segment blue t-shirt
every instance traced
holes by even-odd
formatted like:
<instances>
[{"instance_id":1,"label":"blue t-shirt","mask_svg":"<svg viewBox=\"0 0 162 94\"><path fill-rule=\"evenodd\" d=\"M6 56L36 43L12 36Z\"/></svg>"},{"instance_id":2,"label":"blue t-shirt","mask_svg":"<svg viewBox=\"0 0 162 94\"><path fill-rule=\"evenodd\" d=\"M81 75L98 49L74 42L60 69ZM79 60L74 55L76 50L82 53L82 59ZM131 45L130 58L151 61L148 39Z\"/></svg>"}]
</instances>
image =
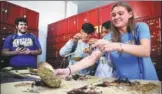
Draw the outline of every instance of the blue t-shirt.
<instances>
[{"instance_id":1,"label":"blue t-shirt","mask_svg":"<svg viewBox=\"0 0 162 94\"><path fill-rule=\"evenodd\" d=\"M11 51L15 51L18 46L20 45L24 45L24 47L29 49L32 50L36 50L41 49L40 43L39 42L37 38L37 36L36 38L33 34L27 33L28 34L24 34L20 36L15 34L11 35L8 36L5 41L3 47L3 49L10 49ZM37 66L37 61L36 56L32 55L14 55L16 56L12 56L10 60L10 65L14 67L31 67L36 68Z\"/></svg>"},{"instance_id":2,"label":"blue t-shirt","mask_svg":"<svg viewBox=\"0 0 162 94\"><path fill-rule=\"evenodd\" d=\"M126 53L120 53L117 51L113 51L112 53L111 51L110 57L115 67L115 69L117 73L116 77L126 77L130 79L137 79L154 80L158 80L158 79L154 65L153 65L150 57L140 57L134 56L130 54ZM137 23L135 29L135 37L133 37L132 33L126 33L120 36L121 42L124 44L131 44L131 43L139 45L140 40L143 39L150 39L150 31L148 25L146 23L140 22L142 23ZM111 33L105 37L108 39L111 40L112 38L112 33ZM142 71L142 76L140 75L141 73ZM138 59L138 57L139 58L139 62ZM135 42L137 41L137 43ZM136 41L135 40L136 38Z\"/></svg>"}]
</instances>

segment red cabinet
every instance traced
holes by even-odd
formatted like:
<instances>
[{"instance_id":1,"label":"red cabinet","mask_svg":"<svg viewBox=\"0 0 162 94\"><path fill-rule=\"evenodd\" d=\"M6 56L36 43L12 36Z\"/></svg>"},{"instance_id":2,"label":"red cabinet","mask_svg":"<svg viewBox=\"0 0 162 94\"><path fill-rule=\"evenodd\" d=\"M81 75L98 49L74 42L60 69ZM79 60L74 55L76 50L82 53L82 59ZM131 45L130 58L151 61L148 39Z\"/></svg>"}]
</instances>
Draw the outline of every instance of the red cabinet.
<instances>
[{"instance_id":1,"label":"red cabinet","mask_svg":"<svg viewBox=\"0 0 162 94\"><path fill-rule=\"evenodd\" d=\"M37 37L38 37L38 31L37 30L33 30L29 29L28 32L28 33L32 33L33 34Z\"/></svg>"},{"instance_id":2,"label":"red cabinet","mask_svg":"<svg viewBox=\"0 0 162 94\"><path fill-rule=\"evenodd\" d=\"M109 5L107 5L99 8L99 23L100 25L105 22L109 20L111 20L111 13L110 15L111 11L112 4Z\"/></svg>"},{"instance_id":3,"label":"red cabinet","mask_svg":"<svg viewBox=\"0 0 162 94\"><path fill-rule=\"evenodd\" d=\"M0 27L0 34L7 34L5 35L10 34L11 34L16 32L15 27L15 26L10 25L6 24L2 24L1 22Z\"/></svg>"},{"instance_id":4,"label":"red cabinet","mask_svg":"<svg viewBox=\"0 0 162 94\"><path fill-rule=\"evenodd\" d=\"M27 18L28 22L28 28L30 29L37 30L38 28L38 27L39 13L29 9L25 8L23 8L22 11L22 16L21 14L22 17Z\"/></svg>"},{"instance_id":5,"label":"red cabinet","mask_svg":"<svg viewBox=\"0 0 162 94\"><path fill-rule=\"evenodd\" d=\"M57 23L53 23L52 28L53 36L59 36L60 34L59 22L55 22Z\"/></svg>"},{"instance_id":6,"label":"red cabinet","mask_svg":"<svg viewBox=\"0 0 162 94\"><path fill-rule=\"evenodd\" d=\"M88 22L92 23L94 26L98 26L99 24L99 8L98 8L91 10L87 12L87 14Z\"/></svg>"},{"instance_id":7,"label":"red cabinet","mask_svg":"<svg viewBox=\"0 0 162 94\"><path fill-rule=\"evenodd\" d=\"M0 10L1 8L0 13L0 21L1 23L5 23L5 19L8 19L6 18L7 16L7 4L8 6L7 2L4 2L0 1Z\"/></svg>"},{"instance_id":8,"label":"red cabinet","mask_svg":"<svg viewBox=\"0 0 162 94\"><path fill-rule=\"evenodd\" d=\"M0 10L1 15L0 13L1 21L0 19L1 23L3 23L13 25L15 25L15 19L19 17L23 17L28 19L28 27L29 29L38 30L38 23L39 17L39 13L36 12L26 8L24 8L20 6L4 1L0 1L1 3L0 2L1 12Z\"/></svg>"},{"instance_id":9,"label":"red cabinet","mask_svg":"<svg viewBox=\"0 0 162 94\"><path fill-rule=\"evenodd\" d=\"M15 19L19 17L22 17L21 13L22 15L22 7L9 3L8 2L7 11L7 17L5 18L8 18L4 20L7 20L5 22L10 24L13 25L15 24Z\"/></svg>"},{"instance_id":10,"label":"red cabinet","mask_svg":"<svg viewBox=\"0 0 162 94\"><path fill-rule=\"evenodd\" d=\"M162 30L160 24L161 26L161 20L158 16L158 18L154 18L144 19L143 21L147 23L149 25L151 37L151 56L154 57L159 57L162 55L162 51L161 53L162 49L162 45L161 42L162 44L161 33L162 35L161 30Z\"/></svg>"},{"instance_id":11,"label":"red cabinet","mask_svg":"<svg viewBox=\"0 0 162 94\"><path fill-rule=\"evenodd\" d=\"M55 37L59 35L59 22L55 22L57 23L52 23L48 25L48 37L52 37L50 38Z\"/></svg>"},{"instance_id":12,"label":"red cabinet","mask_svg":"<svg viewBox=\"0 0 162 94\"><path fill-rule=\"evenodd\" d=\"M82 13L78 15L77 16L77 31L79 32L81 30L82 26L82 24L86 23L87 22L88 22L92 24L96 27L96 28L98 32L98 27L97 27L99 24L99 9L98 8Z\"/></svg>"},{"instance_id":13,"label":"red cabinet","mask_svg":"<svg viewBox=\"0 0 162 94\"><path fill-rule=\"evenodd\" d=\"M149 17L152 13L152 11L150 10L148 10L148 8L151 9L152 6L150 5L152 5L151 2L145 1L135 2L137 1L130 1L129 3L133 10L135 18L144 17Z\"/></svg>"},{"instance_id":14,"label":"red cabinet","mask_svg":"<svg viewBox=\"0 0 162 94\"><path fill-rule=\"evenodd\" d=\"M15 19L15 18L20 17L21 17L22 11L22 7L12 4L8 2L2 1L1 4L1 18L2 16L1 20L2 18L1 22L4 23L5 23L9 24L14 25Z\"/></svg>"},{"instance_id":15,"label":"red cabinet","mask_svg":"<svg viewBox=\"0 0 162 94\"><path fill-rule=\"evenodd\" d=\"M77 32L81 32L80 31L82 27L82 24L86 23L87 21L88 23L87 12L83 12L85 13L78 14L77 17Z\"/></svg>"},{"instance_id":16,"label":"red cabinet","mask_svg":"<svg viewBox=\"0 0 162 94\"><path fill-rule=\"evenodd\" d=\"M59 33L57 34L62 35L68 34L68 20L66 19L59 21Z\"/></svg>"},{"instance_id":17,"label":"red cabinet","mask_svg":"<svg viewBox=\"0 0 162 94\"><path fill-rule=\"evenodd\" d=\"M52 28L52 24L49 24L48 27L47 38L51 38L53 35Z\"/></svg>"},{"instance_id":18,"label":"red cabinet","mask_svg":"<svg viewBox=\"0 0 162 94\"><path fill-rule=\"evenodd\" d=\"M71 16L73 17L68 18L68 33L76 33L77 31L77 17L75 16Z\"/></svg>"},{"instance_id":19,"label":"red cabinet","mask_svg":"<svg viewBox=\"0 0 162 94\"><path fill-rule=\"evenodd\" d=\"M161 12L162 14L162 1L154 1L153 3L152 1L152 6L153 4L152 9L153 7L152 12L152 16L155 17L162 16Z\"/></svg>"},{"instance_id":20,"label":"red cabinet","mask_svg":"<svg viewBox=\"0 0 162 94\"><path fill-rule=\"evenodd\" d=\"M97 8L92 10L91 10L87 12L87 16L88 22L89 22L94 25L94 26L96 30L95 29L95 34L93 34L97 36L95 37L98 37L99 31L99 8Z\"/></svg>"},{"instance_id":21,"label":"red cabinet","mask_svg":"<svg viewBox=\"0 0 162 94\"><path fill-rule=\"evenodd\" d=\"M144 18L149 17L157 17L161 15L161 1L137 1L139 2L135 1L130 1L129 3L133 9L135 17L136 18L143 18L146 17Z\"/></svg>"}]
</instances>

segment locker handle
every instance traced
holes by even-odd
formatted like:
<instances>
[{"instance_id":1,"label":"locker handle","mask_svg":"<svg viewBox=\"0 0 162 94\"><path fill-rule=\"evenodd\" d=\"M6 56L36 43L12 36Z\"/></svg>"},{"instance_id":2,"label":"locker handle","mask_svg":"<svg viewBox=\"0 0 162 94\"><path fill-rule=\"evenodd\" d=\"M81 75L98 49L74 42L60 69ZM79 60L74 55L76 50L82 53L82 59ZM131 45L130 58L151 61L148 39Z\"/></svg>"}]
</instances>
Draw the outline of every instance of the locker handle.
<instances>
[{"instance_id":1,"label":"locker handle","mask_svg":"<svg viewBox=\"0 0 162 94\"><path fill-rule=\"evenodd\" d=\"M6 27L3 27L3 30L6 30Z\"/></svg>"},{"instance_id":2,"label":"locker handle","mask_svg":"<svg viewBox=\"0 0 162 94\"><path fill-rule=\"evenodd\" d=\"M24 19L25 18L28 16L24 15Z\"/></svg>"},{"instance_id":3,"label":"locker handle","mask_svg":"<svg viewBox=\"0 0 162 94\"><path fill-rule=\"evenodd\" d=\"M6 8L4 12L7 13L8 11Z\"/></svg>"}]
</instances>

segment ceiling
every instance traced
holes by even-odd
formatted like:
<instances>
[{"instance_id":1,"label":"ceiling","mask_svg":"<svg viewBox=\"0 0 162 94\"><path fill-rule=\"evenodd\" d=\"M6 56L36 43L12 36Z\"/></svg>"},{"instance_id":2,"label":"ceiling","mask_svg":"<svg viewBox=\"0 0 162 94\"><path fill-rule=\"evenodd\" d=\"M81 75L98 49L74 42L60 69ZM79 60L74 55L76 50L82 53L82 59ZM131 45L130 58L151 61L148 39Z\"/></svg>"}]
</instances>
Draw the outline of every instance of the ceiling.
<instances>
[{"instance_id":1,"label":"ceiling","mask_svg":"<svg viewBox=\"0 0 162 94\"><path fill-rule=\"evenodd\" d=\"M112 1L108 1L96 0L93 0L89 1L70 1L78 5L78 13L80 13L91 9L105 5L113 2L116 2L117 0Z\"/></svg>"}]
</instances>

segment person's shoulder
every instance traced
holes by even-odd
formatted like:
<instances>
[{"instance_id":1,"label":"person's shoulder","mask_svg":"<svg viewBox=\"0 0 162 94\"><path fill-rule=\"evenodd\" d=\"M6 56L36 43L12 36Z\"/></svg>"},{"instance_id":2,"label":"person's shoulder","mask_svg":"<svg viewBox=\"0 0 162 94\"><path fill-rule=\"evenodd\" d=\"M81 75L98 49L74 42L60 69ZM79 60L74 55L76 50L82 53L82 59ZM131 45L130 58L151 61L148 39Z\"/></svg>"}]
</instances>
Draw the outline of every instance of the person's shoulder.
<instances>
[{"instance_id":1,"label":"person's shoulder","mask_svg":"<svg viewBox=\"0 0 162 94\"><path fill-rule=\"evenodd\" d=\"M33 39L33 40L37 38L33 33L27 33L23 36L25 37L29 37Z\"/></svg>"},{"instance_id":2,"label":"person's shoulder","mask_svg":"<svg viewBox=\"0 0 162 94\"><path fill-rule=\"evenodd\" d=\"M148 24L144 22L137 22L135 28L137 28L143 26L147 26L148 28Z\"/></svg>"},{"instance_id":3,"label":"person's shoulder","mask_svg":"<svg viewBox=\"0 0 162 94\"><path fill-rule=\"evenodd\" d=\"M112 36L112 32L110 32L104 36L103 39L110 39Z\"/></svg>"},{"instance_id":4,"label":"person's shoulder","mask_svg":"<svg viewBox=\"0 0 162 94\"><path fill-rule=\"evenodd\" d=\"M12 38L17 35L15 34L11 34L6 37L8 38Z\"/></svg>"},{"instance_id":5,"label":"person's shoulder","mask_svg":"<svg viewBox=\"0 0 162 94\"><path fill-rule=\"evenodd\" d=\"M26 33L31 36L36 37L33 33Z\"/></svg>"}]
</instances>

